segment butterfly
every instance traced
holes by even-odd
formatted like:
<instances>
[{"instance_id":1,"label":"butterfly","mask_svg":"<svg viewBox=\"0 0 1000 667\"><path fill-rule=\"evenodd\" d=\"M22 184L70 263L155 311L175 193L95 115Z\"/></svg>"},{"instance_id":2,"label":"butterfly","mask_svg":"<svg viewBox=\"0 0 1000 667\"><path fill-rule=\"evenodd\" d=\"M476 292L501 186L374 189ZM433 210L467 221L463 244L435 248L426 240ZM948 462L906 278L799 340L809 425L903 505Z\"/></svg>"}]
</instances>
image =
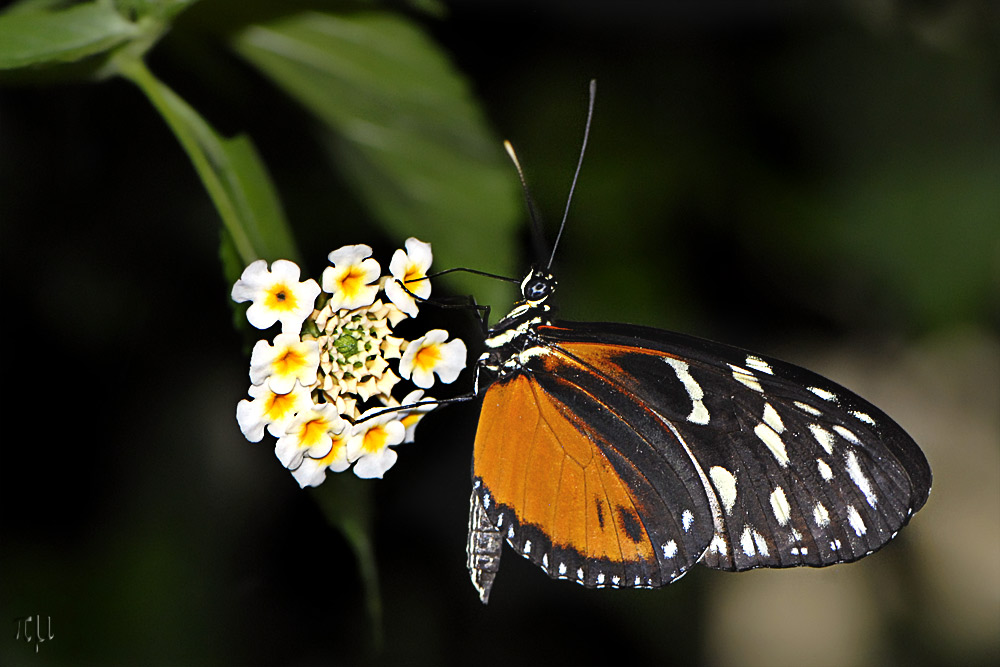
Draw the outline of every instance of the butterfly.
<instances>
[{"instance_id":1,"label":"butterfly","mask_svg":"<svg viewBox=\"0 0 1000 667\"><path fill-rule=\"evenodd\" d=\"M927 501L933 477L926 458L911 437L881 410L838 384L792 364L730 346L672 332L628 324L555 321L552 300L558 284L549 267L531 269L520 284L520 301L486 333L485 351L477 362L474 394L483 398L474 446L467 557L471 578L483 603L487 603L505 542L552 577L574 581L587 587L656 588L677 580L697 563L719 570L741 571L761 567L825 566L858 560L885 546ZM579 174L593 110L595 83L591 83L587 128L573 185ZM523 185L525 178L508 144Z\"/></svg>"}]
</instances>

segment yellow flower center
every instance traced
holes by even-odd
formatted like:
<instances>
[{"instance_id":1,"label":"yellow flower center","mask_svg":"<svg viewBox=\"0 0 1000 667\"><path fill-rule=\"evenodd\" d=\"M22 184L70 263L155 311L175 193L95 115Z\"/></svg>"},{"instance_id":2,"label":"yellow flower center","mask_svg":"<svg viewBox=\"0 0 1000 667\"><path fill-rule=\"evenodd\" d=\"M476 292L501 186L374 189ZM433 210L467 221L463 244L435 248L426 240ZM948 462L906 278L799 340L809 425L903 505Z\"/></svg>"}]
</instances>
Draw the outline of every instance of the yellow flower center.
<instances>
[{"instance_id":1,"label":"yellow flower center","mask_svg":"<svg viewBox=\"0 0 1000 667\"><path fill-rule=\"evenodd\" d=\"M297 306L297 301L292 290L288 286L283 283L277 283L267 293L266 300L266 304L269 309L276 310L294 310Z\"/></svg>"},{"instance_id":2,"label":"yellow flower center","mask_svg":"<svg viewBox=\"0 0 1000 667\"><path fill-rule=\"evenodd\" d=\"M346 439L345 434L332 436L333 445L329 453L317 462L322 466L328 466L337 458L346 458L344 451L346 448Z\"/></svg>"},{"instance_id":3,"label":"yellow flower center","mask_svg":"<svg viewBox=\"0 0 1000 667\"><path fill-rule=\"evenodd\" d=\"M362 448L368 453L376 453L380 451L385 447L385 443L387 439L387 435L383 427L378 426L370 429L365 434L363 439Z\"/></svg>"},{"instance_id":4,"label":"yellow flower center","mask_svg":"<svg viewBox=\"0 0 1000 667\"><path fill-rule=\"evenodd\" d=\"M424 273L420 271L417 265L411 263L408 267L405 273L403 283L408 283L421 280L425 277Z\"/></svg>"},{"instance_id":5,"label":"yellow flower center","mask_svg":"<svg viewBox=\"0 0 1000 667\"><path fill-rule=\"evenodd\" d=\"M329 423L324 419L314 419L304 423L301 431L300 444L303 447L310 447L318 443L324 436L329 428Z\"/></svg>"},{"instance_id":6,"label":"yellow flower center","mask_svg":"<svg viewBox=\"0 0 1000 667\"><path fill-rule=\"evenodd\" d=\"M440 361L442 356L438 345L429 345L421 348L416 354L414 358L414 366L424 371L432 371Z\"/></svg>"},{"instance_id":7,"label":"yellow flower center","mask_svg":"<svg viewBox=\"0 0 1000 667\"><path fill-rule=\"evenodd\" d=\"M295 406L295 401L292 392L283 395L271 393L271 395L267 400L265 413L268 418L273 421L280 419L287 415Z\"/></svg>"},{"instance_id":8,"label":"yellow flower center","mask_svg":"<svg viewBox=\"0 0 1000 667\"><path fill-rule=\"evenodd\" d=\"M400 420L403 425L407 429L421 419L423 415L421 413L414 412L408 413Z\"/></svg>"},{"instance_id":9,"label":"yellow flower center","mask_svg":"<svg viewBox=\"0 0 1000 667\"><path fill-rule=\"evenodd\" d=\"M364 280L365 273L358 267L351 266L339 281L341 290L350 297L356 296L366 284Z\"/></svg>"},{"instance_id":10,"label":"yellow flower center","mask_svg":"<svg viewBox=\"0 0 1000 667\"><path fill-rule=\"evenodd\" d=\"M290 347L286 349L284 354L274 360L273 365L276 374L280 376L298 375L301 370L307 366L306 357L298 350Z\"/></svg>"}]
</instances>

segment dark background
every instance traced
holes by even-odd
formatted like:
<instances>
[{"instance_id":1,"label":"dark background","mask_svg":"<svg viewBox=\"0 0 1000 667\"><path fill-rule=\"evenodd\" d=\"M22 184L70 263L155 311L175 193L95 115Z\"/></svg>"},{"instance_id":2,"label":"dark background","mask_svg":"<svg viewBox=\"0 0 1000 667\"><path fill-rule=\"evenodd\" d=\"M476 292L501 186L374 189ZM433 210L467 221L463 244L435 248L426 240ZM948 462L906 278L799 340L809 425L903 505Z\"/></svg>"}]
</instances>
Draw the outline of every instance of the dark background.
<instances>
[{"instance_id":1,"label":"dark background","mask_svg":"<svg viewBox=\"0 0 1000 667\"><path fill-rule=\"evenodd\" d=\"M0 88L0 268L7 313L3 325L5 423L0 472L0 661L4 664L666 664L993 664L1000 656L1000 125L998 18L987 2L834 3L822 9L793 2L710 3L674 9L672 3L474 3L456 2L437 18L414 13L467 76L498 136L513 140L551 235L561 213L582 134L588 79L600 82L591 143L556 266L564 318L645 323L719 339L808 366L854 389L893 416L924 447L936 476L930 503L889 548L857 564L829 569L728 574L699 569L661 591L591 591L549 578L508 551L488 608L478 603L464 567L469 462L477 409L469 404L433 412L384 481L369 481L384 618L384 647L376 651L355 560L346 542L269 451L242 438L233 415L248 383L245 338L237 333L218 259L218 216L172 135L136 90L125 82ZM150 66L226 133L248 132L259 145L316 277L326 252L346 242L370 242L384 261L401 242L376 228L314 144L319 128L263 81L253 102L238 106L195 70L180 28L154 51ZM50 616L55 637L38 651L14 639L17 617ZM527 244L517 266L532 260Z\"/></svg>"}]
</instances>

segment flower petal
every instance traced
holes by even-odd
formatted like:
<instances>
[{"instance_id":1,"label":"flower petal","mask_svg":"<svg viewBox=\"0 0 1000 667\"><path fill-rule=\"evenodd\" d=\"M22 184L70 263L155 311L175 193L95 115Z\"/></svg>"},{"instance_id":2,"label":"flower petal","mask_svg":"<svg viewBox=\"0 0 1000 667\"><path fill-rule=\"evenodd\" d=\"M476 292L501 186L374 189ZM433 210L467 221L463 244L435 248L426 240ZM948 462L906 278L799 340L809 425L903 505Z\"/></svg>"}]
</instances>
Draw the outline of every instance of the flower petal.
<instances>
[{"instance_id":1,"label":"flower petal","mask_svg":"<svg viewBox=\"0 0 1000 667\"><path fill-rule=\"evenodd\" d=\"M267 263L264 259L260 259L253 262L244 269L239 280L234 284L231 295L233 300L239 303L252 300L266 280L268 274Z\"/></svg>"},{"instance_id":2,"label":"flower petal","mask_svg":"<svg viewBox=\"0 0 1000 667\"><path fill-rule=\"evenodd\" d=\"M292 473L302 489L306 486L317 486L325 480L327 469L336 472L341 472L350 467L346 452L346 441L349 430L345 428L343 432L332 435L332 446L330 452L322 458L303 458L300 465Z\"/></svg>"},{"instance_id":3,"label":"flower petal","mask_svg":"<svg viewBox=\"0 0 1000 667\"><path fill-rule=\"evenodd\" d=\"M412 317L416 317L418 313L417 303L413 295L425 300L431 293L431 283L426 278L426 273L432 261L431 245L412 237L405 242L406 250L396 250L390 263L390 271L392 278L385 286L386 297L401 310Z\"/></svg>"},{"instance_id":4,"label":"flower petal","mask_svg":"<svg viewBox=\"0 0 1000 667\"><path fill-rule=\"evenodd\" d=\"M409 343L401 358L399 367L401 376L412 381L416 386L427 389L433 386L435 373L446 383L453 382L466 365L467 349L463 341L457 338L447 343L448 332L442 329L436 329L430 331L423 337Z\"/></svg>"},{"instance_id":5,"label":"flower petal","mask_svg":"<svg viewBox=\"0 0 1000 667\"><path fill-rule=\"evenodd\" d=\"M362 415L362 420L355 424L347 441L347 455L349 460L355 461L355 474L363 478L379 477L395 463L396 453L389 448L404 441L406 431L405 426L400 422L396 413L386 413L376 417L365 419L366 415L383 410L383 408L373 408Z\"/></svg>"},{"instance_id":6,"label":"flower petal","mask_svg":"<svg viewBox=\"0 0 1000 667\"><path fill-rule=\"evenodd\" d=\"M237 419L242 431L249 441L258 442L262 439L265 427L267 431L276 437L284 436L286 428L296 414L312 405L308 389L298 384L287 394L277 394L271 390L267 382L260 385L250 387L249 392L253 400L241 400L237 407Z\"/></svg>"},{"instance_id":7,"label":"flower petal","mask_svg":"<svg viewBox=\"0 0 1000 667\"><path fill-rule=\"evenodd\" d=\"M399 419L403 424L406 430L403 443L412 443L415 439L415 429L421 419L429 412L436 408L435 399L429 396L424 396L424 392L421 388L411 392L400 401L400 405L405 409L401 409ZM418 403L422 403L406 410L405 406Z\"/></svg>"},{"instance_id":8,"label":"flower petal","mask_svg":"<svg viewBox=\"0 0 1000 667\"><path fill-rule=\"evenodd\" d=\"M314 340L301 341L298 335L281 333L275 337L273 346L263 339L254 346L251 357L250 378L253 385L260 385L267 379L271 390L279 394L287 393L293 389L296 381L308 387L316 383L319 363L319 344Z\"/></svg>"},{"instance_id":9,"label":"flower petal","mask_svg":"<svg viewBox=\"0 0 1000 667\"><path fill-rule=\"evenodd\" d=\"M285 260L275 260L269 272L265 260L257 260L248 266L233 287L232 297L236 302L253 301L247 312L248 321L257 329L267 329L280 320L283 333L297 333L301 331L302 323L311 313L321 289L314 279L299 283L300 269L295 263Z\"/></svg>"},{"instance_id":10,"label":"flower petal","mask_svg":"<svg viewBox=\"0 0 1000 667\"><path fill-rule=\"evenodd\" d=\"M466 366L467 350L465 342L457 338L440 346L439 351L440 359L434 371L439 377L443 383L451 383L455 381L461 372Z\"/></svg>"},{"instance_id":11,"label":"flower petal","mask_svg":"<svg viewBox=\"0 0 1000 667\"><path fill-rule=\"evenodd\" d=\"M332 295L329 302L332 310L345 309L351 310L358 308L369 306L374 302L379 290L379 280L381 268L377 261L370 258L372 251L368 245L355 245L343 247L330 253L329 259L333 265L324 270L322 276L322 290Z\"/></svg>"},{"instance_id":12,"label":"flower petal","mask_svg":"<svg viewBox=\"0 0 1000 667\"><path fill-rule=\"evenodd\" d=\"M354 471L357 477L364 479L378 478L382 478L385 472L394 465L398 456L394 450L387 448L376 454L363 457L354 465Z\"/></svg>"},{"instance_id":13,"label":"flower petal","mask_svg":"<svg viewBox=\"0 0 1000 667\"><path fill-rule=\"evenodd\" d=\"M301 488L318 486L325 480L327 467L318 463L318 460L309 458L303 458L298 467L292 470L292 474Z\"/></svg>"},{"instance_id":14,"label":"flower petal","mask_svg":"<svg viewBox=\"0 0 1000 667\"><path fill-rule=\"evenodd\" d=\"M347 422L340 417L334 404L325 403L316 405L298 414L287 427L285 435L278 439L275 448L275 454L286 468L297 469L305 457L317 459L327 456L333 448L333 436L344 432L348 427Z\"/></svg>"}]
</instances>

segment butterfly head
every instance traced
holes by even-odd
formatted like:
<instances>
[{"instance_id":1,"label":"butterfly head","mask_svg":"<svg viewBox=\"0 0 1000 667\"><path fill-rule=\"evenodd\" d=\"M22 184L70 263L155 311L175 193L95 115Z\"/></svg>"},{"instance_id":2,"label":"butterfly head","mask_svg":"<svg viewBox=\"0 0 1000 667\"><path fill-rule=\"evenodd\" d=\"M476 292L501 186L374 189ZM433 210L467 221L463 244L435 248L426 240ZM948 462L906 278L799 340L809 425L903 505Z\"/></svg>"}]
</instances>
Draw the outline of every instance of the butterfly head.
<instances>
[{"instance_id":1,"label":"butterfly head","mask_svg":"<svg viewBox=\"0 0 1000 667\"><path fill-rule=\"evenodd\" d=\"M557 285L557 282L552 274L546 270L536 268L532 268L521 283L522 302L532 306L536 306L546 301L554 291Z\"/></svg>"}]
</instances>

